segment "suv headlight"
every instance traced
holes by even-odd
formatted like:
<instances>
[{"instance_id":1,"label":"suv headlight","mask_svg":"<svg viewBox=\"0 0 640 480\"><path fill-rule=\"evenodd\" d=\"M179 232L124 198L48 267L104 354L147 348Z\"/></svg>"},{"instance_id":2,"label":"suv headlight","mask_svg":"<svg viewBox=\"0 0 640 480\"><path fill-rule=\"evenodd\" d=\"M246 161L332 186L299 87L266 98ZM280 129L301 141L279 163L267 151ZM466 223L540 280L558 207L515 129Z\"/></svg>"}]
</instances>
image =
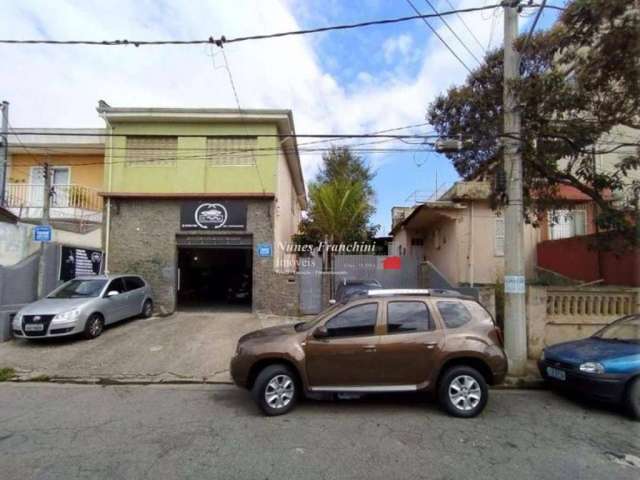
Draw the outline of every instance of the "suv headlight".
<instances>
[{"instance_id":1,"label":"suv headlight","mask_svg":"<svg viewBox=\"0 0 640 480\"><path fill-rule=\"evenodd\" d=\"M594 373L599 374L604 373L605 370L602 364L595 362L588 362L584 363L579 366L579 370L582 372L589 373Z\"/></svg>"},{"instance_id":2,"label":"suv headlight","mask_svg":"<svg viewBox=\"0 0 640 480\"><path fill-rule=\"evenodd\" d=\"M18 330L21 328L22 314L23 313L19 312L15 314L12 321L13 328L18 329Z\"/></svg>"},{"instance_id":3,"label":"suv headlight","mask_svg":"<svg viewBox=\"0 0 640 480\"><path fill-rule=\"evenodd\" d=\"M52 323L63 323L73 321L77 319L80 315L80 310L78 308L69 311L56 314L52 320Z\"/></svg>"}]
</instances>

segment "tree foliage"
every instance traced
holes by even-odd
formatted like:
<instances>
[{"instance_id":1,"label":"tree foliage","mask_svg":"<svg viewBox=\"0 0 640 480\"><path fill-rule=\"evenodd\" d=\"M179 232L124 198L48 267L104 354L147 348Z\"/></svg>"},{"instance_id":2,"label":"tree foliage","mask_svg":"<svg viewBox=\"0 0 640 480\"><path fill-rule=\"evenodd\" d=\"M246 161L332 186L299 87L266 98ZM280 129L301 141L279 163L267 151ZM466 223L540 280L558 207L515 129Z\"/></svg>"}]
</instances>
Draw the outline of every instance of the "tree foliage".
<instances>
[{"instance_id":1,"label":"tree foliage","mask_svg":"<svg viewBox=\"0 0 640 480\"><path fill-rule=\"evenodd\" d=\"M527 45L521 37L515 44L522 56L521 78L511 86L516 93L522 120L520 149L523 157L525 193L525 213L527 220L536 223L548 209L567 207L568 203L561 194L561 186L572 187L592 199L598 207L597 223L602 230L622 233L635 243L634 217L631 213L635 201L632 192L640 190L637 173L640 168L640 12L636 0L576 0L568 4L558 21L550 30L534 35ZM502 159L501 138L503 131L503 53L501 49L488 54L483 65L471 74L463 85L453 88L433 101L428 110L428 116L439 136L468 138L471 148L447 154L462 177L469 179L499 171ZM494 206L499 206L505 197L496 193L493 197Z\"/></svg>"},{"instance_id":2,"label":"tree foliage","mask_svg":"<svg viewBox=\"0 0 640 480\"><path fill-rule=\"evenodd\" d=\"M371 184L374 174L363 158L353 153L346 147L332 147L323 157L323 162L319 173L315 181L309 184L309 206L307 218L302 221L299 228L300 234L296 237L296 242L317 244L327 236L332 242L344 242L363 241L375 236L378 227L369 225L371 217L375 211L373 204L374 192Z\"/></svg>"}]
</instances>

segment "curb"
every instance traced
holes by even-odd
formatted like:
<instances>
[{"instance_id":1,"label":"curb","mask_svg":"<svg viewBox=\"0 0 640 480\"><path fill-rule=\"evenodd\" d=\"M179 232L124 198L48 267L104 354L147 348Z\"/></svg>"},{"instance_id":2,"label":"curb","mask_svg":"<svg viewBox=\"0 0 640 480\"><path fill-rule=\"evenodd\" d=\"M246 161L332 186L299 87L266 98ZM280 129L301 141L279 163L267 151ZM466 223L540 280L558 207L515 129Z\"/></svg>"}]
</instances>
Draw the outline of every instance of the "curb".
<instances>
[{"instance_id":1,"label":"curb","mask_svg":"<svg viewBox=\"0 0 640 480\"><path fill-rule=\"evenodd\" d=\"M203 378L166 379L152 380L145 378L90 377L70 377L48 376L41 375L37 376L15 377L7 381L13 383L48 383L89 385L108 386L117 386L136 385L140 386L149 385L233 385L233 382L226 380L214 380ZM504 383L490 387L491 389L498 390L547 390L547 386L542 379L533 378L507 377Z\"/></svg>"}]
</instances>

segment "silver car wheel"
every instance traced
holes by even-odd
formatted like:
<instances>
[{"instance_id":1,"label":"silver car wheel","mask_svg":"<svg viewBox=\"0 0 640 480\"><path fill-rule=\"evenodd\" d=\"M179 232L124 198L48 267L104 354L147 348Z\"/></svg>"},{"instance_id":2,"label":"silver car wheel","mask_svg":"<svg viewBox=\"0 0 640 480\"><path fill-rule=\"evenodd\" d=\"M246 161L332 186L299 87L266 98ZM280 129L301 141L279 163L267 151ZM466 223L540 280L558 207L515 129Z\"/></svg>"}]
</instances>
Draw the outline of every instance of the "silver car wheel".
<instances>
[{"instance_id":1,"label":"silver car wheel","mask_svg":"<svg viewBox=\"0 0 640 480\"><path fill-rule=\"evenodd\" d=\"M480 402L482 395L479 383L472 377L468 375L459 375L453 379L449 385L448 393L452 404L458 409L462 411L466 411L473 410Z\"/></svg>"},{"instance_id":2,"label":"silver car wheel","mask_svg":"<svg viewBox=\"0 0 640 480\"><path fill-rule=\"evenodd\" d=\"M97 336L101 333L102 327L100 320L96 317L94 317L90 320L91 322L89 329L91 335L95 337L96 336Z\"/></svg>"},{"instance_id":3,"label":"silver car wheel","mask_svg":"<svg viewBox=\"0 0 640 480\"><path fill-rule=\"evenodd\" d=\"M264 395L266 403L272 408L277 409L283 408L290 404L293 398L295 391L295 387L292 378L284 374L279 374L272 378L267 385L265 389Z\"/></svg>"}]
</instances>

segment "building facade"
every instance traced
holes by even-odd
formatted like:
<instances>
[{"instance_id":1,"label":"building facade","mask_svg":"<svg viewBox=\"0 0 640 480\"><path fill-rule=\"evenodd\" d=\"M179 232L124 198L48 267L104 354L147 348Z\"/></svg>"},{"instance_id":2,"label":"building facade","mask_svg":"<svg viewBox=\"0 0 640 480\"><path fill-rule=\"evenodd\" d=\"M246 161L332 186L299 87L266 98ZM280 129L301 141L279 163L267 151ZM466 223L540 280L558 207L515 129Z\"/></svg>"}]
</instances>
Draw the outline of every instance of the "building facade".
<instances>
[{"instance_id":1,"label":"building facade","mask_svg":"<svg viewBox=\"0 0 640 480\"><path fill-rule=\"evenodd\" d=\"M50 211L50 224L52 228L52 242L73 247L100 250L102 241L102 217L103 201L99 194L103 187L104 157L104 140L101 129L13 129L9 137L9 158L4 195L4 207L18 218L17 223L0 225L0 265L14 265L39 250L39 243L32 240L32 228L41 223L44 203L44 165L48 164L51 184Z\"/></svg>"},{"instance_id":2,"label":"building facade","mask_svg":"<svg viewBox=\"0 0 640 480\"><path fill-rule=\"evenodd\" d=\"M98 110L107 125L107 138L104 173L106 271L111 272L135 272L143 275L152 284L158 309L168 313L179 309L227 306L244 304L258 311L293 314L298 311L298 288L295 274L295 258L289 258L279 246L287 243L297 230L306 197L291 111L281 110L173 109L112 108L102 103Z\"/></svg>"}]
</instances>

